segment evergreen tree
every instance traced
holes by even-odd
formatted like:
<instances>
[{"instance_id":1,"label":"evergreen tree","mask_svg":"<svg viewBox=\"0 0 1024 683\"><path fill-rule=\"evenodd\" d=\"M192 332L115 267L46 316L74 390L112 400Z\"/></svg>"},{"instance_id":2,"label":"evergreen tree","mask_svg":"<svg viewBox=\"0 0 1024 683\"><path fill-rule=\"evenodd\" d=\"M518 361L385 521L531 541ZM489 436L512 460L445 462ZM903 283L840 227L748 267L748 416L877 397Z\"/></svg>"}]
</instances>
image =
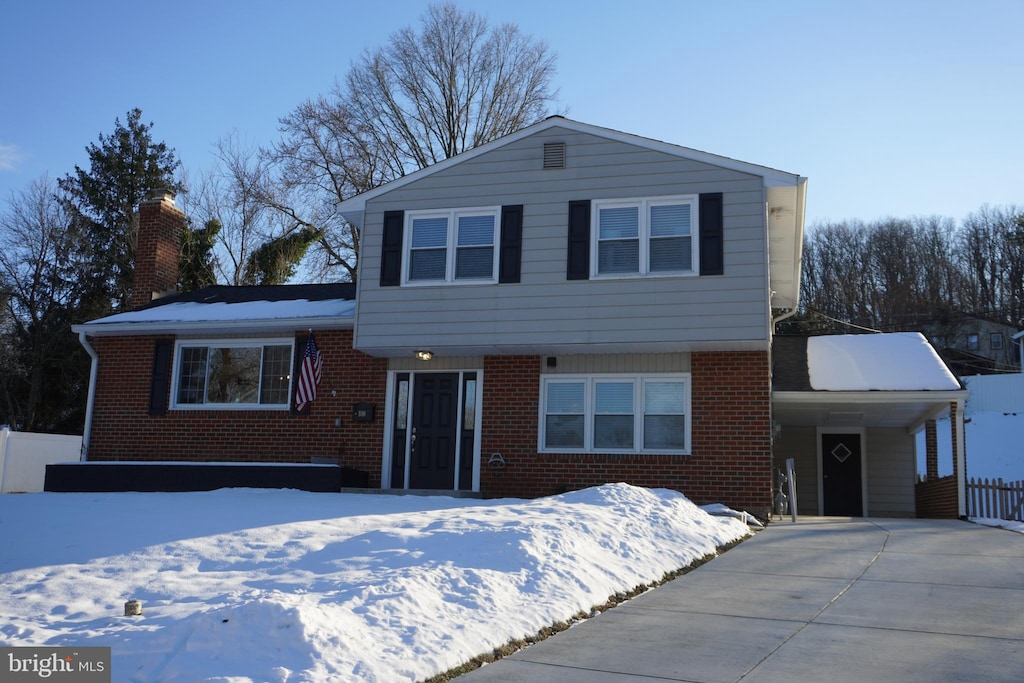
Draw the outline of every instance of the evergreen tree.
<instances>
[{"instance_id":1,"label":"evergreen tree","mask_svg":"<svg viewBox=\"0 0 1024 683\"><path fill-rule=\"evenodd\" d=\"M137 108L127 112L125 125L115 118L115 131L109 137L101 133L97 144L90 144L86 149L90 163L88 171L78 167L59 182L71 209L89 237L93 255L93 308L99 312L104 308L121 308L127 304L132 290L138 227L137 208L152 190L165 188L179 194L184 188L175 180L174 175L180 164L173 151L164 142L154 142L151 134L152 124L141 123L142 111Z\"/></svg>"},{"instance_id":2,"label":"evergreen tree","mask_svg":"<svg viewBox=\"0 0 1024 683\"><path fill-rule=\"evenodd\" d=\"M179 288L186 293L216 284L215 263L214 251L217 238L223 228L217 219L211 219L206 221L203 227L194 229L187 225L183 228L182 241L182 252L179 262Z\"/></svg>"}]
</instances>

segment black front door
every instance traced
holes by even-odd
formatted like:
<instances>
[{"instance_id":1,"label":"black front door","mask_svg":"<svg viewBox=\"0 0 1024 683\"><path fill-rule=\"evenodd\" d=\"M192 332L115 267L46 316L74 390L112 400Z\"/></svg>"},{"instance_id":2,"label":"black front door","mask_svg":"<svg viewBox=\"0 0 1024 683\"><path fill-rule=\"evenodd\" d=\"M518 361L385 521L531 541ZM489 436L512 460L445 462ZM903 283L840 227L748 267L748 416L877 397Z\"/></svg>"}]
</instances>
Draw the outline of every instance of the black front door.
<instances>
[{"instance_id":1,"label":"black front door","mask_svg":"<svg viewBox=\"0 0 1024 683\"><path fill-rule=\"evenodd\" d=\"M425 373L415 375L414 383L410 443L410 471L409 489L454 489L456 464L458 389L459 373Z\"/></svg>"},{"instance_id":2,"label":"black front door","mask_svg":"<svg viewBox=\"0 0 1024 683\"><path fill-rule=\"evenodd\" d=\"M826 433L821 435L822 459L823 513L827 516L863 516L863 508L861 466L861 436L857 433Z\"/></svg>"}]
</instances>

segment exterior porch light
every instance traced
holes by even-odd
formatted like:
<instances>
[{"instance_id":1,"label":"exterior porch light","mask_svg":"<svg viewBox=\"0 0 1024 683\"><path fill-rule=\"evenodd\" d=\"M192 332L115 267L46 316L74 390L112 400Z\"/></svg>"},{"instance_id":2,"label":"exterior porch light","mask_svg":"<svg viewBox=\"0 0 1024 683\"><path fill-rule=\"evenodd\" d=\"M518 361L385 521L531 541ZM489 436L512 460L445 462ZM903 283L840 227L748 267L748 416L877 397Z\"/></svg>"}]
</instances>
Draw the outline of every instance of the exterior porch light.
<instances>
[{"instance_id":1,"label":"exterior porch light","mask_svg":"<svg viewBox=\"0 0 1024 683\"><path fill-rule=\"evenodd\" d=\"M415 352L415 357L422 361L428 361L432 359L433 355L432 351L428 350L419 350Z\"/></svg>"}]
</instances>

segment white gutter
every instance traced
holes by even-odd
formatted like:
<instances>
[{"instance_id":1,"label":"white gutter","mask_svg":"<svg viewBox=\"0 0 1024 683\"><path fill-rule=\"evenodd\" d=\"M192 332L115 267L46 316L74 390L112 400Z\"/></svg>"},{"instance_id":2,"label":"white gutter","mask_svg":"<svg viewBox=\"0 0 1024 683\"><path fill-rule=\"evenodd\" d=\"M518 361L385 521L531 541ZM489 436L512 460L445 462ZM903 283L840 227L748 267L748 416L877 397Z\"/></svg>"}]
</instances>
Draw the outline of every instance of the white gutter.
<instances>
[{"instance_id":1,"label":"white gutter","mask_svg":"<svg viewBox=\"0 0 1024 683\"><path fill-rule=\"evenodd\" d=\"M332 330L351 329L353 325L353 318L328 317L320 318L298 317L296 318L254 319L226 321L146 321L103 323L89 323L72 326L72 330L81 334L86 333L94 337L101 336L129 336L140 335L198 333L230 333L242 331L277 332L305 330L312 326L317 329Z\"/></svg>"},{"instance_id":2,"label":"white gutter","mask_svg":"<svg viewBox=\"0 0 1024 683\"><path fill-rule=\"evenodd\" d=\"M87 399L87 404L81 449L80 460L84 462L88 460L88 451L91 434L91 426L94 408L99 357L96 351L88 342L86 336L86 332L83 330L79 332L79 341L91 358L91 365Z\"/></svg>"},{"instance_id":3,"label":"white gutter","mask_svg":"<svg viewBox=\"0 0 1024 683\"><path fill-rule=\"evenodd\" d=\"M773 401L792 404L851 403L869 404L890 403L930 403L963 401L968 393L964 388L957 390L893 390L837 391L814 390L808 391L773 391L771 395Z\"/></svg>"}]
</instances>

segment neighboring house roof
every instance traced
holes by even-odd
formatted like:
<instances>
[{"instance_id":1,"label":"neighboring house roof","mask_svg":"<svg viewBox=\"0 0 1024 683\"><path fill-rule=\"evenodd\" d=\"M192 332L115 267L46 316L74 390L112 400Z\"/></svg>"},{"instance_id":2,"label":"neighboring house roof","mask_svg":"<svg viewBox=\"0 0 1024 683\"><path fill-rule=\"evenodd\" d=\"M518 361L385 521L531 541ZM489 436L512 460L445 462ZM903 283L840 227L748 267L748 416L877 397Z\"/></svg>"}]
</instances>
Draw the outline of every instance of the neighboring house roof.
<instances>
[{"instance_id":1,"label":"neighboring house roof","mask_svg":"<svg viewBox=\"0 0 1024 683\"><path fill-rule=\"evenodd\" d=\"M215 286L160 299L143 308L109 316L71 327L76 332L84 332L91 336L125 336L147 334L286 332L308 327L319 329L346 329L352 327L355 308L355 286L349 282L340 284L256 286Z\"/></svg>"},{"instance_id":2,"label":"neighboring house roof","mask_svg":"<svg viewBox=\"0 0 1024 683\"><path fill-rule=\"evenodd\" d=\"M948 409L950 401L965 399L967 392L925 338L919 333L876 334L797 337L775 336L772 349L773 373L772 381L774 410L777 421L798 425L907 427L915 430L925 421Z\"/></svg>"},{"instance_id":3,"label":"neighboring house roof","mask_svg":"<svg viewBox=\"0 0 1024 683\"><path fill-rule=\"evenodd\" d=\"M407 175L341 202L337 208L347 221L360 228L368 201L456 165L549 129L559 128L612 140L760 177L766 194L771 282L773 308L795 308L799 299L799 282L801 265L807 179L799 175L698 150L576 121L559 116L552 116L540 122Z\"/></svg>"}]
</instances>

